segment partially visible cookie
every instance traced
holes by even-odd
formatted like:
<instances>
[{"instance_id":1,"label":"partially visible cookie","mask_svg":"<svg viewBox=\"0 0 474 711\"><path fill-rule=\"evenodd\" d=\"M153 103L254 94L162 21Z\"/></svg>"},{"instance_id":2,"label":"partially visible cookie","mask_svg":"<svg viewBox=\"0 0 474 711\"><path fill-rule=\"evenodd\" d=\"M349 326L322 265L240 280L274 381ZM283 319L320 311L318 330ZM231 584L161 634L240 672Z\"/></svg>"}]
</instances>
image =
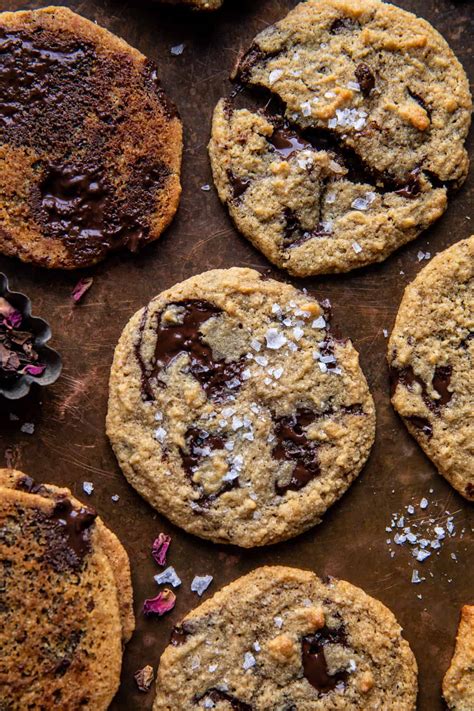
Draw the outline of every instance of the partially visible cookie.
<instances>
[{"instance_id":1,"label":"partially visible cookie","mask_svg":"<svg viewBox=\"0 0 474 711\"><path fill-rule=\"evenodd\" d=\"M28 708L81 708L99 711L107 709L119 686L124 632L119 603L117 580L109 555L104 549L95 511L81 504L58 489L35 494L35 485L29 492L17 487L29 484L3 472L0 488L0 554L4 567L4 576L0 614L0 699L10 711L22 711Z\"/></svg>"},{"instance_id":2,"label":"partially visible cookie","mask_svg":"<svg viewBox=\"0 0 474 711\"><path fill-rule=\"evenodd\" d=\"M450 710L455 711L472 711L474 707L474 606L465 605L462 609L456 641L456 648L449 668L443 680L443 694Z\"/></svg>"},{"instance_id":3,"label":"partially visible cookie","mask_svg":"<svg viewBox=\"0 0 474 711\"><path fill-rule=\"evenodd\" d=\"M388 345L388 359L391 370L392 392L392 403L404 420L405 424L444 477L468 500L474 501L474 236L455 244L434 257L406 289Z\"/></svg>"},{"instance_id":4,"label":"partially visible cookie","mask_svg":"<svg viewBox=\"0 0 474 711\"><path fill-rule=\"evenodd\" d=\"M297 276L343 271L380 261L432 224L446 210L448 188L460 185L467 175L468 159L464 144L470 124L471 101L467 76L444 39L427 22L392 5L374 0L310 0L301 3L281 21L260 33L238 63L234 74L240 85L261 94L268 105L262 110L237 109L234 101L220 101L215 110L209 149L214 179L219 194L239 230L274 263ZM275 96L281 104L280 112L267 99Z\"/></svg>"},{"instance_id":5,"label":"partially visible cookie","mask_svg":"<svg viewBox=\"0 0 474 711\"><path fill-rule=\"evenodd\" d=\"M330 332L328 308L292 286L264 278L254 270L236 268L202 273L160 294L130 320L117 345L111 373L107 432L120 465L127 479L151 504L175 524L203 538L249 547L271 543L294 536L318 522L325 511L343 494L364 466L374 439L375 420L374 405L351 342L336 340Z\"/></svg>"},{"instance_id":6,"label":"partially visible cookie","mask_svg":"<svg viewBox=\"0 0 474 711\"><path fill-rule=\"evenodd\" d=\"M108 557L111 564L117 587L121 619L123 644L127 643L131 637L135 628L135 618L133 610L133 592L131 579L130 562L126 551L116 535L106 527L98 516L95 521L100 548ZM69 489L59 487L49 484L37 484L33 478L17 470L9 469L0 469L0 487L7 487L51 498L57 502L65 498L69 499L79 509L83 504L73 497Z\"/></svg>"},{"instance_id":7,"label":"partially visible cookie","mask_svg":"<svg viewBox=\"0 0 474 711\"><path fill-rule=\"evenodd\" d=\"M296 709L300 711L376 711L415 711L417 691L417 664L393 614L384 605L349 583L333 579L323 582L312 572L282 567L264 567L236 580L190 613L173 632L170 644L162 655L158 672L154 711L194 711L198 709L269 711Z\"/></svg>"},{"instance_id":8,"label":"partially visible cookie","mask_svg":"<svg viewBox=\"0 0 474 711\"><path fill-rule=\"evenodd\" d=\"M170 222L177 208L180 194L180 170L182 147L182 126L175 107L166 97L159 83L155 64L113 34L65 8L54 7L32 11L0 13L0 75L3 79L2 100L0 107L0 252L47 267L70 269L94 264L120 246L134 251L157 239Z\"/></svg>"}]
</instances>

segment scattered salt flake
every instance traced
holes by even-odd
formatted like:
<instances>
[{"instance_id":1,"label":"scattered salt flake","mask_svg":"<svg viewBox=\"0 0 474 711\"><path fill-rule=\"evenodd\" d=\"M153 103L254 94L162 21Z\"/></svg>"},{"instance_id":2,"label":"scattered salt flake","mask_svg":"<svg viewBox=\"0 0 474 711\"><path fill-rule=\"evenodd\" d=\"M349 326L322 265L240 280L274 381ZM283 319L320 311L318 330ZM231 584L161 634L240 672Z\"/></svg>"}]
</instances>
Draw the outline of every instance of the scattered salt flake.
<instances>
[{"instance_id":1,"label":"scattered salt flake","mask_svg":"<svg viewBox=\"0 0 474 711\"><path fill-rule=\"evenodd\" d=\"M244 660L242 666L244 670L247 670L251 668L256 665L256 660L252 653L250 652L246 652L244 656Z\"/></svg>"},{"instance_id":2,"label":"scattered salt flake","mask_svg":"<svg viewBox=\"0 0 474 711\"><path fill-rule=\"evenodd\" d=\"M297 326L294 328L293 329L293 335L296 340L300 340L303 336L304 335L304 331L301 327Z\"/></svg>"},{"instance_id":3,"label":"scattered salt flake","mask_svg":"<svg viewBox=\"0 0 474 711\"><path fill-rule=\"evenodd\" d=\"M357 82L353 81L349 81L347 84L347 87L352 90L358 92L360 91L360 84Z\"/></svg>"},{"instance_id":4,"label":"scattered salt flake","mask_svg":"<svg viewBox=\"0 0 474 711\"><path fill-rule=\"evenodd\" d=\"M411 580L411 583L414 584L418 584L422 582L422 580L419 575L419 573L417 569L413 569Z\"/></svg>"},{"instance_id":5,"label":"scattered salt flake","mask_svg":"<svg viewBox=\"0 0 474 711\"><path fill-rule=\"evenodd\" d=\"M409 505L407 508L407 512L412 515L413 514L415 513L415 509L413 505Z\"/></svg>"},{"instance_id":6,"label":"scattered salt flake","mask_svg":"<svg viewBox=\"0 0 474 711\"><path fill-rule=\"evenodd\" d=\"M318 367L319 365L320 370L322 373L326 373L328 369L326 364L322 362L318 362Z\"/></svg>"},{"instance_id":7,"label":"scattered salt flake","mask_svg":"<svg viewBox=\"0 0 474 711\"><path fill-rule=\"evenodd\" d=\"M414 557L420 562L422 562L428 558L432 554L428 551L415 549L413 552Z\"/></svg>"},{"instance_id":8,"label":"scattered salt flake","mask_svg":"<svg viewBox=\"0 0 474 711\"><path fill-rule=\"evenodd\" d=\"M208 671L211 673L215 672L218 668L218 664L215 663L208 666Z\"/></svg>"},{"instance_id":9,"label":"scattered salt flake","mask_svg":"<svg viewBox=\"0 0 474 711\"><path fill-rule=\"evenodd\" d=\"M279 349L287 343L287 338L275 328L269 328L265 336L266 342L268 348L274 350Z\"/></svg>"},{"instance_id":10,"label":"scattered salt flake","mask_svg":"<svg viewBox=\"0 0 474 711\"><path fill-rule=\"evenodd\" d=\"M352 245L352 247L355 253L357 254L361 252L362 251L362 247L361 246L358 242L353 242Z\"/></svg>"},{"instance_id":11,"label":"scattered salt flake","mask_svg":"<svg viewBox=\"0 0 474 711\"><path fill-rule=\"evenodd\" d=\"M303 116L306 117L310 116L312 113L312 109L311 105L309 101L305 102L304 102L300 104L301 111Z\"/></svg>"},{"instance_id":12,"label":"scattered salt flake","mask_svg":"<svg viewBox=\"0 0 474 711\"><path fill-rule=\"evenodd\" d=\"M281 629L283 625L283 618L280 616L275 616L274 619L275 626L279 629Z\"/></svg>"},{"instance_id":13,"label":"scattered salt flake","mask_svg":"<svg viewBox=\"0 0 474 711\"><path fill-rule=\"evenodd\" d=\"M152 545L152 556L158 565L162 566L166 566L166 558L167 552L171 542L171 537L167 535L162 532L160 532L158 536L154 541Z\"/></svg>"},{"instance_id":14,"label":"scattered salt flake","mask_svg":"<svg viewBox=\"0 0 474 711\"><path fill-rule=\"evenodd\" d=\"M93 283L93 278L91 277L80 279L74 288L71 294L71 298L75 303L79 303L87 292L91 287Z\"/></svg>"},{"instance_id":15,"label":"scattered salt flake","mask_svg":"<svg viewBox=\"0 0 474 711\"><path fill-rule=\"evenodd\" d=\"M348 672L352 673L356 671L357 669L357 665L353 659L350 659L349 662L347 669Z\"/></svg>"},{"instance_id":16,"label":"scattered salt flake","mask_svg":"<svg viewBox=\"0 0 474 711\"><path fill-rule=\"evenodd\" d=\"M30 435L34 434L35 429L35 425L32 423L27 422L22 425L20 429L22 433L30 434Z\"/></svg>"},{"instance_id":17,"label":"scattered salt flake","mask_svg":"<svg viewBox=\"0 0 474 711\"><path fill-rule=\"evenodd\" d=\"M387 329L383 329L383 334L385 338L388 338L388 331Z\"/></svg>"},{"instance_id":18,"label":"scattered salt flake","mask_svg":"<svg viewBox=\"0 0 474 711\"><path fill-rule=\"evenodd\" d=\"M324 329L326 326L326 321L324 317L320 316L312 322L312 327L316 329Z\"/></svg>"},{"instance_id":19,"label":"scattered salt flake","mask_svg":"<svg viewBox=\"0 0 474 711\"><path fill-rule=\"evenodd\" d=\"M256 339L252 339L250 343L252 349L258 352L261 350L261 343Z\"/></svg>"},{"instance_id":20,"label":"scattered salt flake","mask_svg":"<svg viewBox=\"0 0 474 711\"><path fill-rule=\"evenodd\" d=\"M162 427L158 427L155 431L154 436L156 440L160 443L164 443L167 433L167 431Z\"/></svg>"},{"instance_id":21,"label":"scattered salt flake","mask_svg":"<svg viewBox=\"0 0 474 711\"><path fill-rule=\"evenodd\" d=\"M154 615L161 616L173 609L176 602L176 595L170 590L166 588L158 594L155 598L147 599L144 601L143 612L146 616Z\"/></svg>"},{"instance_id":22,"label":"scattered salt flake","mask_svg":"<svg viewBox=\"0 0 474 711\"><path fill-rule=\"evenodd\" d=\"M273 377L278 380L282 375L284 371L283 367L277 367L279 368L275 368L273 372Z\"/></svg>"},{"instance_id":23,"label":"scattered salt flake","mask_svg":"<svg viewBox=\"0 0 474 711\"><path fill-rule=\"evenodd\" d=\"M210 709L215 708L215 704L213 700L209 698L205 698L203 702L203 708L208 709Z\"/></svg>"},{"instance_id":24,"label":"scattered salt flake","mask_svg":"<svg viewBox=\"0 0 474 711\"><path fill-rule=\"evenodd\" d=\"M260 652L261 650L261 646L259 642L257 641L255 641L253 645L253 647L256 652Z\"/></svg>"},{"instance_id":25,"label":"scattered salt flake","mask_svg":"<svg viewBox=\"0 0 474 711\"><path fill-rule=\"evenodd\" d=\"M134 676L138 689L143 692L148 692L150 689L154 679L154 669L149 665L147 665L141 669L140 669L135 672Z\"/></svg>"},{"instance_id":26,"label":"scattered salt flake","mask_svg":"<svg viewBox=\"0 0 474 711\"><path fill-rule=\"evenodd\" d=\"M112 501L116 502L119 501L120 498L118 494L115 494L111 496Z\"/></svg>"},{"instance_id":27,"label":"scattered salt flake","mask_svg":"<svg viewBox=\"0 0 474 711\"><path fill-rule=\"evenodd\" d=\"M332 91L326 91L324 95L325 98L335 98L336 94Z\"/></svg>"},{"instance_id":28,"label":"scattered salt flake","mask_svg":"<svg viewBox=\"0 0 474 711\"><path fill-rule=\"evenodd\" d=\"M417 257L418 261L427 260L429 260L431 257L431 253L429 252L424 252L421 250L419 250L417 254Z\"/></svg>"},{"instance_id":29,"label":"scattered salt flake","mask_svg":"<svg viewBox=\"0 0 474 711\"><path fill-rule=\"evenodd\" d=\"M92 494L94 490L94 486L93 482L84 481L83 484L83 489L86 494L90 495Z\"/></svg>"},{"instance_id":30,"label":"scattered salt flake","mask_svg":"<svg viewBox=\"0 0 474 711\"><path fill-rule=\"evenodd\" d=\"M434 531L439 541L445 538L445 530L443 527L439 526L435 526L434 529Z\"/></svg>"},{"instance_id":31,"label":"scattered salt flake","mask_svg":"<svg viewBox=\"0 0 474 711\"><path fill-rule=\"evenodd\" d=\"M272 85L283 75L283 71L280 69L275 69L270 72L268 80L269 84Z\"/></svg>"},{"instance_id":32,"label":"scattered salt flake","mask_svg":"<svg viewBox=\"0 0 474 711\"><path fill-rule=\"evenodd\" d=\"M200 189L203 191L207 192L211 190L211 188L209 184L203 184Z\"/></svg>"},{"instance_id":33,"label":"scattered salt flake","mask_svg":"<svg viewBox=\"0 0 474 711\"><path fill-rule=\"evenodd\" d=\"M203 576L195 576L191 584L191 591L196 592L200 597L207 590L213 579L213 576L209 575Z\"/></svg>"},{"instance_id":34,"label":"scattered salt flake","mask_svg":"<svg viewBox=\"0 0 474 711\"><path fill-rule=\"evenodd\" d=\"M327 193L326 197L325 198L325 202L328 204L332 204L335 202L336 198L336 194L332 192L333 193Z\"/></svg>"},{"instance_id":35,"label":"scattered salt flake","mask_svg":"<svg viewBox=\"0 0 474 711\"><path fill-rule=\"evenodd\" d=\"M420 508L423 509L423 510L427 508L429 504L428 500L426 498L422 498L419 505L420 505Z\"/></svg>"},{"instance_id":36,"label":"scattered salt flake","mask_svg":"<svg viewBox=\"0 0 474 711\"><path fill-rule=\"evenodd\" d=\"M249 380L251 377L251 372L249 368L246 368L241 374L241 379L244 381Z\"/></svg>"},{"instance_id":37,"label":"scattered salt flake","mask_svg":"<svg viewBox=\"0 0 474 711\"><path fill-rule=\"evenodd\" d=\"M182 44L176 45L171 47L170 50L171 55L175 56L179 56L183 53L185 46L183 42Z\"/></svg>"},{"instance_id":38,"label":"scattered salt flake","mask_svg":"<svg viewBox=\"0 0 474 711\"><path fill-rule=\"evenodd\" d=\"M155 415L155 420L158 421L162 421L163 419L163 413L161 411L157 411Z\"/></svg>"},{"instance_id":39,"label":"scattered salt flake","mask_svg":"<svg viewBox=\"0 0 474 711\"><path fill-rule=\"evenodd\" d=\"M154 576L154 580L158 585L165 584L169 583L173 587L177 587L181 585L181 580L172 566L170 566L161 573Z\"/></svg>"},{"instance_id":40,"label":"scattered salt flake","mask_svg":"<svg viewBox=\"0 0 474 711\"><path fill-rule=\"evenodd\" d=\"M457 562L457 558L456 554L452 552L450 555L453 560Z\"/></svg>"}]
</instances>

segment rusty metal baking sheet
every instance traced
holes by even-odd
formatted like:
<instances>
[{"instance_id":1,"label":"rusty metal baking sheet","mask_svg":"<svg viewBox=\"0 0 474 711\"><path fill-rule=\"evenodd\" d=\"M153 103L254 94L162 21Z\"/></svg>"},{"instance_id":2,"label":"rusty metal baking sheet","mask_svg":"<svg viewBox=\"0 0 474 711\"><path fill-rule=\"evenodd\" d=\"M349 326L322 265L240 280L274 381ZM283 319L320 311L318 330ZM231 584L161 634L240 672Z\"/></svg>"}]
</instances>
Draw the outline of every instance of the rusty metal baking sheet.
<instances>
[{"instance_id":1,"label":"rusty metal baking sheet","mask_svg":"<svg viewBox=\"0 0 474 711\"><path fill-rule=\"evenodd\" d=\"M335 327L354 341L377 404L377 439L366 469L344 497L327 513L322 524L287 543L249 551L204 542L170 525L141 499L122 477L105 435L108 377L115 345L128 318L158 292L196 273L215 267L252 266L283 280L288 277L274 268L235 231L213 188L206 148L212 110L219 97L228 92L228 74L238 54L259 30L281 17L297 3L293 0L226 0L224 9L216 14L203 15L133 0L71 0L62 3L116 33L158 62L163 85L179 106L185 129L183 195L177 217L160 241L138 255L117 253L98 266L78 273L49 272L0 256L0 270L8 275L12 288L29 294L35 314L48 318L54 332L52 344L62 354L65 370L56 384L20 403L0 406L0 464L15 465L41 481L68 485L79 498L88 500L123 541L132 563L137 629L125 652L121 689L110 708L117 710L151 709L154 692L139 693L132 674L147 663L156 668L173 625L200 600L189 589L194 574L211 574L215 578L205 597L232 580L262 564L289 564L346 579L387 604L398 618L419 662L420 711L442 710L440 683L451 658L460 605L474 602L474 510L436 472L396 415L389 402L385 333L391 330L403 290L426 262L418 260L418 251L435 253L472 233L472 176L451 202L446 214L425 234L390 257L385 263L346 275L290 281L332 301ZM399 0L397 4L426 18L444 35L472 78L474 14L470 0ZM140 612L144 598L156 594L156 567L150 555L150 544L160 530L173 535L169 558L183 581L174 612L161 619L146 620ZM403 514L425 531L439 522L447 531L440 550L423 563L416 562L408 545L395 545L389 528L395 514ZM73 306L69 294L80 276L94 276L93 286L81 304ZM0 0L0 10L40 8L41 3ZM82 489L84 480L94 483L94 492L89 498ZM417 584L410 582L415 568L424 580ZM169 50L183 43L183 53L175 57ZM429 507L421 510L419 502L425 497ZM416 509L412 515L405 510L411 503Z\"/></svg>"}]
</instances>

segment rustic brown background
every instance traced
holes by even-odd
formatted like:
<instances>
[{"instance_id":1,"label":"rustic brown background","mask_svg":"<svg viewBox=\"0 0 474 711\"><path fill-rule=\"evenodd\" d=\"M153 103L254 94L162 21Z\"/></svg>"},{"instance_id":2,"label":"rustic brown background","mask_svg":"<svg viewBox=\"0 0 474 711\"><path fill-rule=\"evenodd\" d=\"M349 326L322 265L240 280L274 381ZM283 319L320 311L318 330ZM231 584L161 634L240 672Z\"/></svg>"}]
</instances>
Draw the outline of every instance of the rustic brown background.
<instances>
[{"instance_id":1,"label":"rustic brown background","mask_svg":"<svg viewBox=\"0 0 474 711\"><path fill-rule=\"evenodd\" d=\"M318 296L331 298L336 326L354 340L376 401L378 420L377 439L370 461L358 481L317 528L287 543L250 552L209 544L178 530L153 511L124 481L104 433L108 375L115 344L128 318L160 290L201 271L214 267L249 266L264 270L271 266L234 230L213 189L205 193L199 186L212 183L206 150L212 107L228 87L227 76L240 49L246 47L255 33L282 16L297 3L293 0L226 0L224 10L208 16L126 0L71 0L63 3L118 34L159 63L164 86L177 103L185 125L183 196L177 219L159 242L139 255L117 254L98 267L79 274L43 271L0 256L0 271L6 272L14 289L29 293L36 314L49 319L54 333L53 344L63 355L64 372L57 384L17 407L0 402L0 464L13 464L42 481L69 485L78 496L95 505L107 524L119 535L131 557L136 602L137 630L126 650L121 691L111 707L115 710L151 709L153 693L139 694L133 680L134 670L150 662L155 668L173 625L199 601L188 589L194 574L212 574L215 580L209 592L264 563L296 565L347 579L386 603L395 612L417 657L420 669L419 710L441 710L440 684L451 657L460 604L474 601L473 510L435 471L392 410L388 399L383 328L391 329L404 287L420 269L417 250L436 252L471 233L473 178L452 201L446 215L428 232L380 265L342 276L292 281ZM390 559L385 528L394 512L425 496L431 501L428 512L445 520L444 511L454 512L457 532L466 529L462 540L459 535L445 543L439 555L416 565L408 549L397 547L395 558ZM474 15L470 0L398 0L398 4L425 17L443 33L468 71L473 69L472 43ZM140 612L144 597L157 594L152 575L158 571L150 557L150 543L161 529L173 535L170 559L183 580L175 610L163 620L145 620ZM94 285L80 306L72 306L69 293L79 277L92 274ZM1 10L36 8L42 3L0 0ZM410 584L412 567L417 567L428 579L420 585ZM82 492L82 481L94 481L94 494L89 498ZM26 422L35 423L34 435L23 433L19 427ZM171 46L185 43L182 56L171 56ZM285 275L271 268L272 275L285 279ZM11 421L10 412L19 414L20 421ZM117 503L111 501L112 493L121 496ZM454 551L459 562L450 559Z\"/></svg>"}]
</instances>

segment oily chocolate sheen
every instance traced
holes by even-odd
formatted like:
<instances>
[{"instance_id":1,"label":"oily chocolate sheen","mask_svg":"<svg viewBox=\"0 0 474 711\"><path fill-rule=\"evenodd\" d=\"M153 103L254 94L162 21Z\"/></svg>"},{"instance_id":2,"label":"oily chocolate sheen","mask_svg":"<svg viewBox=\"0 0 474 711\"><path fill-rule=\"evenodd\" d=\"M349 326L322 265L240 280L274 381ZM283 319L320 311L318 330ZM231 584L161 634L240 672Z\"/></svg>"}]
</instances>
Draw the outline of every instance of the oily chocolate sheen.
<instances>
[{"instance_id":1,"label":"oily chocolate sheen","mask_svg":"<svg viewBox=\"0 0 474 711\"><path fill-rule=\"evenodd\" d=\"M97 517L97 512L90 508L82 506L76 508L70 500L66 498L57 502L50 517L66 540L67 544L74 552L78 559L83 559L90 549L90 540L91 528Z\"/></svg>"},{"instance_id":2,"label":"oily chocolate sheen","mask_svg":"<svg viewBox=\"0 0 474 711\"><path fill-rule=\"evenodd\" d=\"M285 159L297 152L306 149L312 149L312 144L295 131L292 131L288 128L279 128L274 131L272 135L268 140L278 153Z\"/></svg>"},{"instance_id":3,"label":"oily chocolate sheen","mask_svg":"<svg viewBox=\"0 0 474 711\"><path fill-rule=\"evenodd\" d=\"M245 364L244 358L229 362L215 358L211 348L203 339L200 328L206 321L223 313L220 308L208 302L199 300L188 300L167 305L169 307L176 307L181 310L179 323L165 322L159 313L156 329L156 345L152 365L145 364L141 354L141 341L146 320L142 320L141 333L136 352L142 371L142 386L145 399L153 399L153 390L152 385L155 381L160 388L166 386L161 377L166 368L179 356L185 354L189 357L184 372L189 372L196 378L207 395L211 400L219 402L237 390L241 383L240 376Z\"/></svg>"},{"instance_id":4,"label":"oily chocolate sheen","mask_svg":"<svg viewBox=\"0 0 474 711\"><path fill-rule=\"evenodd\" d=\"M349 674L345 671L340 671L332 675L329 674L324 651L325 646L331 644L346 645L346 638L343 626L333 629L326 626L314 634L307 636L302 639L302 660L304 676L320 695L326 694L334 690L338 684L344 684Z\"/></svg>"},{"instance_id":5,"label":"oily chocolate sheen","mask_svg":"<svg viewBox=\"0 0 474 711\"><path fill-rule=\"evenodd\" d=\"M279 495L284 495L288 490L297 491L303 488L310 481L320 474L320 469L317 450L318 446L315 442L308 439L304 429L315 421L317 414L307 409L299 409L295 414L279 418L275 420L274 432L277 442L272 451L272 456L279 461L287 461L295 464L290 481L284 485L276 484L276 490Z\"/></svg>"}]
</instances>

